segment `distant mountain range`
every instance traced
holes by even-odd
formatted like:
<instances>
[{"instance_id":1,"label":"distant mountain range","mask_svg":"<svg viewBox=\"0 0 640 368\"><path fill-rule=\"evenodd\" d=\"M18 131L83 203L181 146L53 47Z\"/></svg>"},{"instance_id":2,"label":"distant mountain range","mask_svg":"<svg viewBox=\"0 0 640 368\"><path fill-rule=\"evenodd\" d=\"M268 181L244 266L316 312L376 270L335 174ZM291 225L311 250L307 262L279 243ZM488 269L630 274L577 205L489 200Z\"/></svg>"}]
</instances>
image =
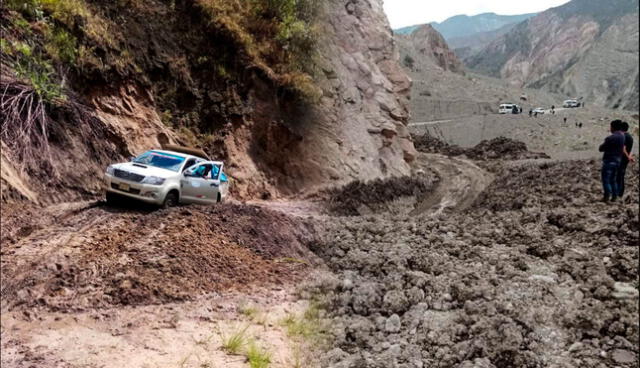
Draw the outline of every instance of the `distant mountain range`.
<instances>
[{"instance_id":1,"label":"distant mountain range","mask_svg":"<svg viewBox=\"0 0 640 368\"><path fill-rule=\"evenodd\" d=\"M639 57L638 0L574 0L562 6L550 9L518 24L474 54L465 58L465 65L474 71L508 80L513 86L538 88L567 95L584 97L588 102L608 107L638 110L638 65Z\"/></svg>"},{"instance_id":2,"label":"distant mountain range","mask_svg":"<svg viewBox=\"0 0 640 368\"><path fill-rule=\"evenodd\" d=\"M493 13L484 13L473 16L461 15L454 16L447 19L441 23L435 22L428 23L437 31L449 42L453 38L465 37L480 33L493 31L501 28L507 25L519 23L536 15L536 13L517 15L500 15ZM404 35L409 34L422 25L415 25L394 30L395 33Z\"/></svg>"}]
</instances>

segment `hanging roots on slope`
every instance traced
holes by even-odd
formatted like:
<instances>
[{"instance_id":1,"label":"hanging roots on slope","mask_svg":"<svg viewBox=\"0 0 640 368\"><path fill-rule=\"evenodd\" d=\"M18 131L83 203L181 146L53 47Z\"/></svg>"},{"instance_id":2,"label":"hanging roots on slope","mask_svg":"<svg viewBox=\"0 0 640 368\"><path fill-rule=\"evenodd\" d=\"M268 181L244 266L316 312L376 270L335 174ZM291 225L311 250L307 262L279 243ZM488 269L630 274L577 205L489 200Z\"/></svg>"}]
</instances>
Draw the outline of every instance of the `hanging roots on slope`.
<instances>
[{"instance_id":1,"label":"hanging roots on slope","mask_svg":"<svg viewBox=\"0 0 640 368\"><path fill-rule=\"evenodd\" d=\"M0 137L9 154L15 159L17 168L22 170L33 165L47 168L53 176L57 175L55 167L52 163L53 159L50 143L50 138L56 126L56 122L50 115L51 106L43 99L31 85L21 80L11 73L9 68L4 67L0 76L0 113L2 117L0 124ZM74 126L80 129L82 136L90 143L102 131L100 123L87 106L81 104L72 99L66 99L64 104L56 107L74 122Z\"/></svg>"},{"instance_id":2,"label":"hanging roots on slope","mask_svg":"<svg viewBox=\"0 0 640 368\"><path fill-rule=\"evenodd\" d=\"M46 104L33 87L26 83L21 81L3 68L0 80L1 91L0 98L0 113L3 117L0 123L0 137L19 162L19 166L23 167L30 162L50 159L51 154L48 142L48 131L52 121L47 112Z\"/></svg>"}]
</instances>

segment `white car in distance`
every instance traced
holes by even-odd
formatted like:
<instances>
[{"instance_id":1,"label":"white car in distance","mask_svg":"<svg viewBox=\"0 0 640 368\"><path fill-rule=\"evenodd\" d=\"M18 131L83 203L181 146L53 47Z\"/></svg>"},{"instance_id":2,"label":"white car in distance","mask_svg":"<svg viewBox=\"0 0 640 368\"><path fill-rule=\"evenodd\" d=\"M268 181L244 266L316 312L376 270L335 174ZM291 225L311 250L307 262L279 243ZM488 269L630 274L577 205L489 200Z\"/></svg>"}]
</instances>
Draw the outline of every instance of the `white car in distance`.
<instances>
[{"instance_id":1,"label":"white car in distance","mask_svg":"<svg viewBox=\"0 0 640 368\"><path fill-rule=\"evenodd\" d=\"M546 110L544 108L540 107L536 108L532 111L535 115L535 113L540 114L545 114Z\"/></svg>"},{"instance_id":2,"label":"white car in distance","mask_svg":"<svg viewBox=\"0 0 640 368\"><path fill-rule=\"evenodd\" d=\"M222 161L210 161L202 151L178 146L169 146L162 150L151 150L144 153L128 162L110 165L105 171L106 191L106 198L108 203L112 203L123 197L127 197L165 208L174 206L180 203L212 204L224 201L228 193L229 181L223 171L224 165Z\"/></svg>"},{"instance_id":3,"label":"white car in distance","mask_svg":"<svg viewBox=\"0 0 640 368\"><path fill-rule=\"evenodd\" d=\"M563 102L563 107L568 108L576 108L581 106L580 102L574 99L570 99Z\"/></svg>"}]
</instances>

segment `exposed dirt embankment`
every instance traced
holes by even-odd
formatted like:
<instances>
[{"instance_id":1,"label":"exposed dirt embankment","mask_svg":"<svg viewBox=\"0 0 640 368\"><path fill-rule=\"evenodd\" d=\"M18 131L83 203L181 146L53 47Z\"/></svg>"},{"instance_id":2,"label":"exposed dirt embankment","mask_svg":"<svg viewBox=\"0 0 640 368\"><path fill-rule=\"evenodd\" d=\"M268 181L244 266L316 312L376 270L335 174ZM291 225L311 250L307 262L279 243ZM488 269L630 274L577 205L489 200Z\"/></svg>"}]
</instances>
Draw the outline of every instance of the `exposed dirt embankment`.
<instances>
[{"instance_id":1,"label":"exposed dirt embankment","mask_svg":"<svg viewBox=\"0 0 640 368\"><path fill-rule=\"evenodd\" d=\"M205 294L231 289L241 290L257 285L290 283L301 278L314 258L305 248L314 232L300 220L291 219L282 214L251 206L227 204L209 208L194 206L151 212L101 206L58 206L47 209L3 208L2 269L2 310L17 308L42 306L54 310L70 311L119 305L137 305L156 304L194 299Z\"/></svg>"},{"instance_id":2,"label":"exposed dirt embankment","mask_svg":"<svg viewBox=\"0 0 640 368\"><path fill-rule=\"evenodd\" d=\"M312 249L334 270L335 277L318 282L318 291L325 295L334 320L334 348L325 355L325 365L332 367L364 366L369 367L468 367L611 366L632 367L637 364L639 335L638 316L638 246L640 227L638 220L638 165L629 168L628 198L625 202L612 205L600 203L599 166L597 162L575 161L562 163L530 164L503 170L476 202L463 213L452 212L445 215L344 217L331 219L326 237Z\"/></svg>"},{"instance_id":3,"label":"exposed dirt embankment","mask_svg":"<svg viewBox=\"0 0 640 368\"><path fill-rule=\"evenodd\" d=\"M3 163L11 168L2 172L3 200L26 199L45 203L100 195L100 175L109 162L119 161L169 141L200 147L217 159L224 160L233 182L231 190L238 198L266 198L308 190L342 181L406 174L416 154L405 126L408 119L406 99L411 82L398 65L398 58L380 0L349 2L330 0L308 0L292 2L255 1L247 3L236 1L122 2L80 0L3 2L0 12L6 41L2 47L2 114L10 117L2 121Z\"/></svg>"}]
</instances>

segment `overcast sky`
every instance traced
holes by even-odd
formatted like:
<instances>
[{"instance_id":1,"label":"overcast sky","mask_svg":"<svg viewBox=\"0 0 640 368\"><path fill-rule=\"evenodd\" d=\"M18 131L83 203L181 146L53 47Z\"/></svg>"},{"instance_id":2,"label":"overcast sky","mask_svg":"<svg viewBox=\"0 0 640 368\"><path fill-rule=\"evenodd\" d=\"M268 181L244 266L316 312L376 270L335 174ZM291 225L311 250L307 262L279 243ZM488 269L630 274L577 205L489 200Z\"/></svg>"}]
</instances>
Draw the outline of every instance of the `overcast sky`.
<instances>
[{"instance_id":1,"label":"overcast sky","mask_svg":"<svg viewBox=\"0 0 640 368\"><path fill-rule=\"evenodd\" d=\"M473 15L488 12L492 12L503 15L509 15L539 12L568 2L568 0L384 0L384 7L393 29L406 26L428 23L434 21L440 22L452 16L460 14Z\"/></svg>"}]
</instances>

